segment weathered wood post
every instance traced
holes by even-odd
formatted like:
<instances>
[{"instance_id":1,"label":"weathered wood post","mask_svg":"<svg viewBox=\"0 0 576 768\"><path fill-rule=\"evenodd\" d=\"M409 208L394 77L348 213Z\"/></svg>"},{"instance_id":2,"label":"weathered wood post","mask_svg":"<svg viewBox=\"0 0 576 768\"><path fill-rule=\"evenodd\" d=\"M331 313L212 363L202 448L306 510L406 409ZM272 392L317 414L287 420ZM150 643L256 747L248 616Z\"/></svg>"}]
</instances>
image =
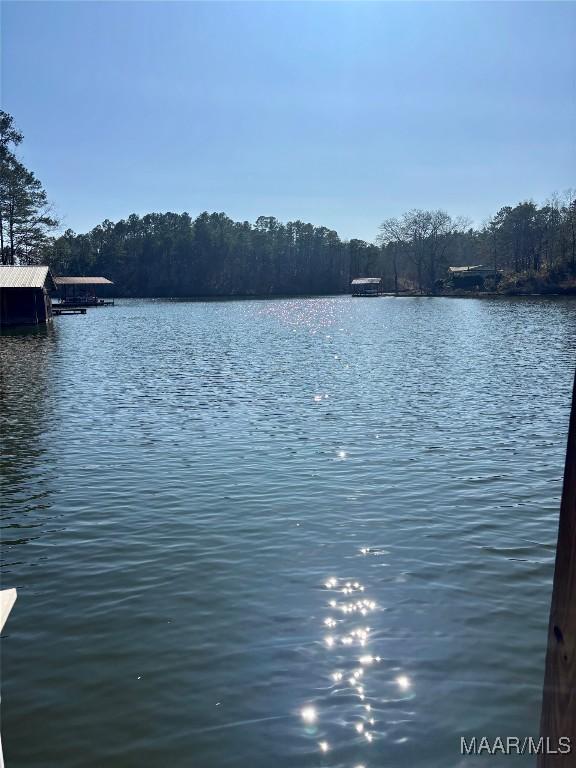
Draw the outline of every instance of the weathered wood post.
<instances>
[{"instance_id":1,"label":"weathered wood post","mask_svg":"<svg viewBox=\"0 0 576 768\"><path fill-rule=\"evenodd\" d=\"M551 603L540 730L540 734L550 746L550 754L540 754L538 760L539 768L551 766L576 766L576 382L575 378L572 400L562 498L560 512L553 590ZM557 749L559 737L570 737L571 749L570 754L553 754L552 750Z\"/></svg>"}]
</instances>

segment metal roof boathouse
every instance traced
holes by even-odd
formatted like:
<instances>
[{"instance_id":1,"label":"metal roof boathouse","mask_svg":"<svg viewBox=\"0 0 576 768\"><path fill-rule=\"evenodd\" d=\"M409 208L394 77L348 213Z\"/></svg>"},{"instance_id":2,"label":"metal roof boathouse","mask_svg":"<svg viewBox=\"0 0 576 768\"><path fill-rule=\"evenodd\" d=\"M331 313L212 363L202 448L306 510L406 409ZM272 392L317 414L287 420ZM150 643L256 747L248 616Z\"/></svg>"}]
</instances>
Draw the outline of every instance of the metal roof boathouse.
<instances>
[{"instance_id":1,"label":"metal roof boathouse","mask_svg":"<svg viewBox=\"0 0 576 768\"><path fill-rule=\"evenodd\" d=\"M50 291L56 290L56 284L53 276L48 266L11 266L1 265L0 270L0 326L29 325L36 325L49 322L52 317L51 300L49 295Z\"/></svg>"},{"instance_id":2,"label":"metal roof boathouse","mask_svg":"<svg viewBox=\"0 0 576 768\"><path fill-rule=\"evenodd\" d=\"M369 277L365 278L357 278L353 279L351 284L352 290L352 296L379 296L382 292L382 279L379 277Z\"/></svg>"}]
</instances>

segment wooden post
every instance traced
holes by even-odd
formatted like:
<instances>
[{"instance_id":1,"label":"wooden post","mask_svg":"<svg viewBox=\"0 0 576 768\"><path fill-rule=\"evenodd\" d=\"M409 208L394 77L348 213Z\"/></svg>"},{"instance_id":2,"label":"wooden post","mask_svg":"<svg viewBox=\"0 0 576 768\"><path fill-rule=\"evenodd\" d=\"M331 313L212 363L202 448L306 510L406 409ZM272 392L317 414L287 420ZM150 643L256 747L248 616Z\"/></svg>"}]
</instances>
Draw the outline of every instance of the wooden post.
<instances>
[{"instance_id":1,"label":"wooden post","mask_svg":"<svg viewBox=\"0 0 576 768\"><path fill-rule=\"evenodd\" d=\"M557 749L559 737L569 737L571 744L570 754L540 754L538 760L539 768L551 766L576 766L576 382L575 378L569 429L562 498L560 512L552 599L551 603L540 730L540 734L549 745L549 751Z\"/></svg>"}]
</instances>

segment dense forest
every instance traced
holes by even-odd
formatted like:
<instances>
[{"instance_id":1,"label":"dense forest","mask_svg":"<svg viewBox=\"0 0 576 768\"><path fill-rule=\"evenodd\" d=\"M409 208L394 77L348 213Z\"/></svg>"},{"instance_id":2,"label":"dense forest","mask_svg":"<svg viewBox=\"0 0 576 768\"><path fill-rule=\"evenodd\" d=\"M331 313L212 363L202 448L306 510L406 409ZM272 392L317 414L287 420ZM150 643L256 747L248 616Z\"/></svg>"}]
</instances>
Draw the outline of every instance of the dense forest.
<instances>
[{"instance_id":1,"label":"dense forest","mask_svg":"<svg viewBox=\"0 0 576 768\"><path fill-rule=\"evenodd\" d=\"M352 277L382 276L386 291L446 292L446 273L448 265L487 265L503 274L497 290L513 292L576 292L576 194L572 190L553 196L541 206L529 201L502 208L481 227L473 227L465 218L455 218L441 210L414 210L381 223L373 244L359 239L342 240L334 230L297 220L283 223L271 216L260 216L255 223L233 221L224 213L202 213L193 219L188 213L152 213L142 216L134 214L115 223L107 220L84 235L68 230L57 236L51 235L58 223L51 213L46 194L37 178L18 161L15 151L22 139L9 114L0 111L0 255L3 264L48 263L57 275L101 275L113 279L117 296L197 296L347 293Z\"/></svg>"},{"instance_id":2,"label":"dense forest","mask_svg":"<svg viewBox=\"0 0 576 768\"><path fill-rule=\"evenodd\" d=\"M235 222L223 213L202 213L194 220L186 213L164 213L130 217L114 224L107 220L84 236L67 231L46 248L45 258L58 274L101 274L112 278L120 295L134 296L254 295L340 292L346 288L349 274L348 249L333 230L297 221L284 225L272 217L260 217L253 226L248 222Z\"/></svg>"}]
</instances>

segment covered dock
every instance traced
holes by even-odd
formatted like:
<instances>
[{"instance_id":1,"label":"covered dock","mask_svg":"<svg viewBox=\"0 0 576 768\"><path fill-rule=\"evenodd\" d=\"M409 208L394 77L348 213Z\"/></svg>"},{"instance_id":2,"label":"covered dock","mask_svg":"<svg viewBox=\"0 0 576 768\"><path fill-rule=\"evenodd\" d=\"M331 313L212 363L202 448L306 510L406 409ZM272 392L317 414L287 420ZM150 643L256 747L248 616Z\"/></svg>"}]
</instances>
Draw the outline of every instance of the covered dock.
<instances>
[{"instance_id":1,"label":"covered dock","mask_svg":"<svg viewBox=\"0 0 576 768\"><path fill-rule=\"evenodd\" d=\"M379 277L364 277L362 278L356 278L352 280L351 284L353 296L378 296L382 294L382 279Z\"/></svg>"},{"instance_id":2,"label":"covered dock","mask_svg":"<svg viewBox=\"0 0 576 768\"><path fill-rule=\"evenodd\" d=\"M97 288L104 286L113 286L113 281L101 276L57 276L55 280L60 301L56 307L61 305L82 307L113 306L115 301L111 299L106 300L97 296Z\"/></svg>"},{"instance_id":3,"label":"covered dock","mask_svg":"<svg viewBox=\"0 0 576 768\"><path fill-rule=\"evenodd\" d=\"M482 289L486 288L487 283L497 284L501 277L501 272L491 267L480 265L472 265L470 266L452 266L448 268L448 272L449 280L453 287L467 290Z\"/></svg>"}]
</instances>

